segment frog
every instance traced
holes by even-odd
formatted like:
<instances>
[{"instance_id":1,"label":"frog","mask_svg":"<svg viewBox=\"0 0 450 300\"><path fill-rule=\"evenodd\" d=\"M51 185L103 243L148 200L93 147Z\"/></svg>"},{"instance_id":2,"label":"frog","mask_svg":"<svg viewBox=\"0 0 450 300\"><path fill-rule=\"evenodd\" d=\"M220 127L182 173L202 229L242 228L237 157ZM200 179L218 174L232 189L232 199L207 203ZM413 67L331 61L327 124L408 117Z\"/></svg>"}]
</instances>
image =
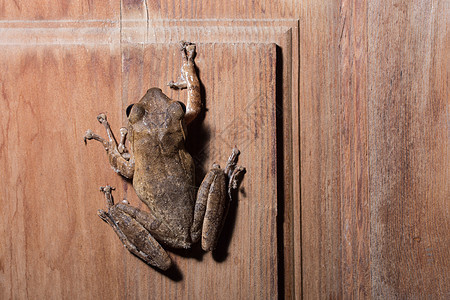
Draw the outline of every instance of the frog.
<instances>
[{"instance_id":1,"label":"frog","mask_svg":"<svg viewBox=\"0 0 450 300\"><path fill-rule=\"evenodd\" d=\"M117 142L105 113L98 114L97 119L105 128L108 138L104 138L89 129L85 134L84 141L95 140L101 143L106 151L109 162L114 171L131 181L138 198L147 206L147 210L133 206L126 200L115 204L111 192L115 189L108 185L100 188L106 200L107 210L98 209L98 216L113 228L123 245L133 254L149 265L165 271L173 265L172 260L162 245L174 248L188 249L201 240L201 248L205 251L213 251L216 247L233 193L237 188L246 168L236 165L240 151L234 146L223 170L218 163L213 163L197 190L195 186L195 166L193 158L186 149L187 127L198 116L202 109L200 86L195 64L196 44L182 41L180 47L182 60L181 75L177 82L171 81L167 84L172 89L187 90L187 98L186 105L179 101L174 101L164 94L160 88L150 88L140 100L126 109L128 126L120 128L120 140Z\"/></svg>"}]
</instances>

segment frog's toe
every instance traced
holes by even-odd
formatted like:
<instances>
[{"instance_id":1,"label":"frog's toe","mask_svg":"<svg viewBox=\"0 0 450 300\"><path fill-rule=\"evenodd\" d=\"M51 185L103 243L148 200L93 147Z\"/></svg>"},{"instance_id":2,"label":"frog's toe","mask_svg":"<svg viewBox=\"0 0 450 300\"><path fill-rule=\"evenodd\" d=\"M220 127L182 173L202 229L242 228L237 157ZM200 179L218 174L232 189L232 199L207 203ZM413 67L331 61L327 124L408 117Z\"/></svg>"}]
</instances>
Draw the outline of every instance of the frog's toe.
<instances>
[{"instance_id":1,"label":"frog's toe","mask_svg":"<svg viewBox=\"0 0 450 300\"><path fill-rule=\"evenodd\" d=\"M176 82L172 81L171 81L167 84L170 88L175 89L183 89L187 88L187 82L181 79L178 79L180 80Z\"/></svg>"},{"instance_id":2,"label":"frog's toe","mask_svg":"<svg viewBox=\"0 0 450 300\"><path fill-rule=\"evenodd\" d=\"M106 122L104 121L108 121L107 120L106 114L102 113L101 113L97 116L97 120L101 123Z\"/></svg>"},{"instance_id":3,"label":"frog's toe","mask_svg":"<svg viewBox=\"0 0 450 300\"><path fill-rule=\"evenodd\" d=\"M108 208L109 208L114 205L114 203L113 198L111 193L113 189L114 191L115 189L115 188L108 185L100 187L100 192L104 193Z\"/></svg>"},{"instance_id":4,"label":"frog's toe","mask_svg":"<svg viewBox=\"0 0 450 300\"><path fill-rule=\"evenodd\" d=\"M86 145L88 139L89 140L96 140L100 142L106 147L107 145L106 141L101 137L93 132L94 131L90 130L91 129L87 130L84 136L84 141Z\"/></svg>"},{"instance_id":5,"label":"frog's toe","mask_svg":"<svg viewBox=\"0 0 450 300\"><path fill-rule=\"evenodd\" d=\"M193 60L195 56L195 51L196 47L195 44L191 44L187 46L186 47L186 51L188 60L193 61Z\"/></svg>"},{"instance_id":6,"label":"frog's toe","mask_svg":"<svg viewBox=\"0 0 450 300\"><path fill-rule=\"evenodd\" d=\"M84 137L84 141L86 144L87 140L89 140L93 139L93 136L94 134L92 130L88 129L85 134Z\"/></svg>"}]
</instances>

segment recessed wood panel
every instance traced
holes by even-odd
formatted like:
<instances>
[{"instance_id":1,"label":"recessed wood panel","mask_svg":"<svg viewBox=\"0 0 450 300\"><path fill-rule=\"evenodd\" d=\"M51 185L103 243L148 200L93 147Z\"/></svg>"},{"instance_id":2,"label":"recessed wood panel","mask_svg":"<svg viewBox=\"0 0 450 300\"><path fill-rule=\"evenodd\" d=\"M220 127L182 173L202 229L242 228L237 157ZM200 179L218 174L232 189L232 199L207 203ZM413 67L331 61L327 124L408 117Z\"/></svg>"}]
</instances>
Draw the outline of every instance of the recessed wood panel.
<instances>
[{"instance_id":1,"label":"recessed wood panel","mask_svg":"<svg viewBox=\"0 0 450 300\"><path fill-rule=\"evenodd\" d=\"M121 182L109 174L110 168L105 160L105 155L93 147L86 147L83 142L83 136L87 126L95 125L95 113L102 111L107 111L112 122L117 123L121 115L120 94L120 51L108 47L70 46L1 46L0 64L2 69L0 76L0 105L3 112L0 123L1 175L2 189L0 195L2 203L0 226L1 298L70 298L74 296L111 297L117 293L115 287L120 280L109 271L108 262L120 259L119 253L122 247L114 243L106 244L107 232L96 230L93 224L101 225L96 214L101 196L96 187L89 188L97 180L116 185ZM111 282L111 289L104 289L104 282Z\"/></svg>"},{"instance_id":2,"label":"recessed wood panel","mask_svg":"<svg viewBox=\"0 0 450 300\"><path fill-rule=\"evenodd\" d=\"M275 111L275 69L276 57L275 46L270 44L198 44L196 61L204 91L205 115L189 128L188 146L197 166L197 180L201 180L213 162L224 164L233 146L237 145L241 152L239 163L247 169L237 201L233 202L229 220L224 230L224 237L216 254L204 253L196 248L191 254L187 251L171 255L178 267L179 274L169 274L179 276L180 282L174 282L167 276L156 272L132 257L127 257L128 294L143 293L136 281L141 280L152 291L151 295L157 293L163 298L169 294L161 287L172 284L170 295L177 298L239 298L257 294L271 298L277 294L277 264L276 223L276 162ZM183 91L171 91L166 85L169 80L178 78L181 64L178 44L150 44L146 45L128 45L123 52L123 98L126 103L135 102L150 86L158 86L173 99L185 101L186 96ZM126 197L134 204L140 204L130 188ZM238 286L244 279L248 284L232 291L231 286Z\"/></svg>"},{"instance_id":3,"label":"recessed wood panel","mask_svg":"<svg viewBox=\"0 0 450 300\"><path fill-rule=\"evenodd\" d=\"M103 135L103 129L96 119L97 113L106 112L115 132L125 123L123 109L129 103L138 101L148 87L158 86L175 99L185 101L185 92L171 92L165 83L179 76L181 60L177 44L150 44L143 45L129 45L123 49L89 45L41 46L36 47L3 45L0 63L4 71L1 76L1 107L7 114L1 119L2 181L5 187L0 196L4 202L1 226L2 240L8 241L1 251L3 297L23 298L31 295L40 298L65 298L77 295L81 298L165 297L174 298L236 298L259 294L265 298L273 298L277 293L277 273L276 188L275 77L276 53L274 44L199 44L197 62L204 91L205 114L189 130L189 147L197 164L198 178L202 177L214 161L224 164L233 146L237 145L242 152L239 163L247 168L238 198L232 205L219 250L212 255L196 248L191 251L174 251L170 254L178 268L165 275L146 265L125 250L112 230L96 216L97 209L106 207L98 186L109 184L116 186L115 199L128 198L133 205L142 206L130 185L118 177L109 166L102 145L91 142L84 146L83 136L86 129L90 128ZM246 284L241 286L244 277Z\"/></svg>"}]
</instances>

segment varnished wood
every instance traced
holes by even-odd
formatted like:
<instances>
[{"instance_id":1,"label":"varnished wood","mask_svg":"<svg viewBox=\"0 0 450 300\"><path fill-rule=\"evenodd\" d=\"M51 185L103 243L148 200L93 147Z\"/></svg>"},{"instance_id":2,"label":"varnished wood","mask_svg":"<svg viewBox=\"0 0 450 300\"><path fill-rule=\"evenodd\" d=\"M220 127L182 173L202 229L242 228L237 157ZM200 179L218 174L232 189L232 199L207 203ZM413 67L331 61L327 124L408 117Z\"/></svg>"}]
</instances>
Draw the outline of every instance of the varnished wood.
<instances>
[{"instance_id":1,"label":"varnished wood","mask_svg":"<svg viewBox=\"0 0 450 300\"><path fill-rule=\"evenodd\" d=\"M443 1L397 1L375 2L346 0L324 1L230 1L226 2L184 1L95 1L52 4L39 0L24 2L6 1L0 8L0 103L2 113L0 143L1 192L0 251L0 298L51 298L74 297L117 298L130 297L199 298L203 296L261 298L278 295L287 299L344 298L445 298L450 292L448 273L449 266L448 171L448 5ZM140 98L148 85L162 86L178 76L179 60L175 42L182 39L196 41L200 50L198 59L208 107L203 126L193 124L203 137L190 143L191 148L206 164L217 158L222 162L230 150L216 147L211 141L247 140L246 129L258 128L253 118L243 119L240 104L250 100L248 91L273 91L276 95L275 117L269 123L277 120L276 175L269 174L277 183L278 204L267 210L248 206L241 195L227 260L218 264L207 254L200 260L173 255L185 277L179 283L151 270L126 252L94 214L103 204L100 193L88 186L108 183L118 187L116 198L124 197L141 207L130 186L112 174L100 148L82 146L82 134L96 122L89 113L107 112L115 131L124 123L126 106ZM233 241L251 241L262 232L247 227L277 232L278 252L269 240L238 246ZM222 137L220 128L237 114L244 125L231 125L239 134ZM267 154L272 142L262 140L247 159ZM247 174L245 190L267 184ZM279 272L278 281L272 276L260 277L251 283L250 274ZM257 54L271 55L273 62L254 60ZM182 93L165 90L172 96L184 100ZM232 106L219 101L239 97ZM221 286L212 283L216 277L226 278ZM238 81L239 86L233 93L227 85ZM209 281L201 281L198 274L206 275ZM255 107L250 116L263 112ZM236 68L237 61L243 63L242 69ZM269 80L265 76L269 73L276 77ZM275 211L279 215L275 230Z\"/></svg>"},{"instance_id":2,"label":"varnished wood","mask_svg":"<svg viewBox=\"0 0 450 300\"><path fill-rule=\"evenodd\" d=\"M340 212L339 155L339 76L338 33L339 7L337 2L323 1L303 1L302 6L302 13L300 27L300 105L301 203L302 275L302 286L296 285L296 296L300 293L305 299L320 298L338 298L342 295L341 244Z\"/></svg>"},{"instance_id":3,"label":"varnished wood","mask_svg":"<svg viewBox=\"0 0 450 300\"><path fill-rule=\"evenodd\" d=\"M204 88L205 113L203 119L192 126L189 133L189 143L197 163L200 178L214 161L224 164L235 143L241 150L240 162L252 176L246 176L230 215L231 221L225 228L220 250L213 257L197 249L171 253L178 268L175 273L160 274L128 253L111 230L96 215L97 209L106 207L98 186L108 184L116 186L116 201L125 196L134 205L142 206L133 192L109 167L101 145L83 145L83 133L88 127L102 129L94 117L100 112L106 112L115 132L123 123L123 106L140 99L131 94L142 95L149 86L159 86L175 99L186 101L184 92L171 91L166 85L169 80L177 78L181 64L178 43L159 44L128 44L121 56L120 48L81 45L24 47L3 46L2 66L13 71L2 73L2 104L8 113L2 124L9 155L2 157L2 179L7 187L7 194L3 194L5 219L6 247L2 247L2 257L11 254L5 262L9 277L3 282L5 298L27 298L31 293L37 298L63 298L77 295L82 298L164 297L173 298L240 298L258 294L265 298L273 298L277 293L276 183L275 86L276 51L274 44L198 44L197 63ZM247 284L237 289L241 282L244 276ZM260 232L261 242L256 237L255 232ZM228 72L221 71L226 64ZM265 185L257 184L263 178ZM256 151L261 154L255 159Z\"/></svg>"},{"instance_id":4,"label":"varnished wood","mask_svg":"<svg viewBox=\"0 0 450 300\"><path fill-rule=\"evenodd\" d=\"M94 229L93 224L98 224L97 210L101 204L98 188L86 188L97 180L120 187L120 180L116 177L108 175L109 167L103 153L84 146L83 139L85 125L92 122L91 111L108 111L111 122L116 123L120 120L120 103L111 99L120 99L120 60L119 49L99 46L2 46L1 65L3 71L0 76L2 94L0 103L3 112L1 120L1 181L3 186L0 198L2 202L1 217L1 298L50 298L57 299L87 293L93 297L113 297L118 291L120 279L110 271L110 264L120 259L121 247L118 243L105 243L109 238L108 231ZM109 282L110 289L104 289L104 282ZM102 271L99 264L106 265Z\"/></svg>"},{"instance_id":5,"label":"varnished wood","mask_svg":"<svg viewBox=\"0 0 450 300\"><path fill-rule=\"evenodd\" d=\"M339 19L339 26L341 30L339 38L339 74L340 78L338 119L340 132L339 137L339 156L340 208L341 216L340 225L342 249L341 256L342 296L346 299L366 299L371 297L370 266L370 224L368 182L369 175L368 154L368 104L366 100L367 92L367 75L368 61L367 54L367 3L363 1L342 1Z\"/></svg>"},{"instance_id":6,"label":"varnished wood","mask_svg":"<svg viewBox=\"0 0 450 300\"><path fill-rule=\"evenodd\" d=\"M399 1L382 5L368 4L368 93L367 97L368 119L368 151L369 171L368 189L370 200L370 256L372 292L372 297L389 298L399 297L443 299L448 297L450 290L449 276L450 262L450 221L448 212L450 207L449 172L450 168L449 145L449 110L448 61L449 39L448 34L449 8L445 1L431 2L419 2Z\"/></svg>"},{"instance_id":7,"label":"varnished wood","mask_svg":"<svg viewBox=\"0 0 450 300\"><path fill-rule=\"evenodd\" d=\"M443 2L401 2L372 3L357 1L304 1L301 8L300 39L300 80L302 244L302 298L427 298L445 299L450 291L448 283L448 252L449 220L443 211L448 211L448 111L448 66L446 62L448 9Z\"/></svg>"}]
</instances>

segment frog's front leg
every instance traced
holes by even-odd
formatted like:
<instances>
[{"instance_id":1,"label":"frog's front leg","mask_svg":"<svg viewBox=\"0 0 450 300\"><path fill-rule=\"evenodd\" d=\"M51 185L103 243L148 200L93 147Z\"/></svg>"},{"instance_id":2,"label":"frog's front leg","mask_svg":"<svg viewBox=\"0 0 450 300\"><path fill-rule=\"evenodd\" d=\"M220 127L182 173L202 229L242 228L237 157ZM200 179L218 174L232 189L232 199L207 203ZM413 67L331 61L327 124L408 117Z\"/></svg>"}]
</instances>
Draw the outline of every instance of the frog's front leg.
<instances>
[{"instance_id":1,"label":"frog's front leg","mask_svg":"<svg viewBox=\"0 0 450 300\"><path fill-rule=\"evenodd\" d=\"M122 242L125 247L132 253L148 264L159 268L166 271L171 265L171 260L167 253L142 223L142 217L147 218L145 224L151 224L158 221L151 219L151 215L136 208L123 203L114 204L111 192L113 188L108 186L99 188L105 195L107 202L108 211L100 210L98 212L99 217L111 226Z\"/></svg>"},{"instance_id":2,"label":"frog's front leg","mask_svg":"<svg viewBox=\"0 0 450 300\"><path fill-rule=\"evenodd\" d=\"M191 228L191 237L193 244L199 240L201 234L202 240L201 244L203 250L210 251L215 249L219 236L227 214L229 203L231 200L231 190L237 188L239 175L245 172L244 167L237 167L236 164L239 153L238 149L234 148L230 157L224 170L221 169L219 165L214 163L211 169L204 179L200 186L197 196L196 204L194 210L193 224Z\"/></svg>"},{"instance_id":3,"label":"frog's front leg","mask_svg":"<svg viewBox=\"0 0 450 300\"><path fill-rule=\"evenodd\" d=\"M111 130L110 126L106 118L106 114L98 114L97 119L105 128L108 136L108 140L104 139L90 130L87 131L84 137L85 142L92 139L98 141L102 143L106 151L111 165L114 170L123 176L130 179L133 177L134 171L134 162L133 158L130 158L130 155L124 145L127 132L123 127L121 130L121 137L120 144L118 145Z\"/></svg>"},{"instance_id":4,"label":"frog's front leg","mask_svg":"<svg viewBox=\"0 0 450 300\"><path fill-rule=\"evenodd\" d=\"M199 80L195 69L195 65L194 61L196 45L192 43L188 42L181 41L181 52L183 60L183 64L181 70L181 74L180 79L176 82L171 81L167 84L172 88L177 89L187 89L187 102L186 106L185 121L187 125L194 120L200 112L202 107L200 88Z\"/></svg>"}]
</instances>

